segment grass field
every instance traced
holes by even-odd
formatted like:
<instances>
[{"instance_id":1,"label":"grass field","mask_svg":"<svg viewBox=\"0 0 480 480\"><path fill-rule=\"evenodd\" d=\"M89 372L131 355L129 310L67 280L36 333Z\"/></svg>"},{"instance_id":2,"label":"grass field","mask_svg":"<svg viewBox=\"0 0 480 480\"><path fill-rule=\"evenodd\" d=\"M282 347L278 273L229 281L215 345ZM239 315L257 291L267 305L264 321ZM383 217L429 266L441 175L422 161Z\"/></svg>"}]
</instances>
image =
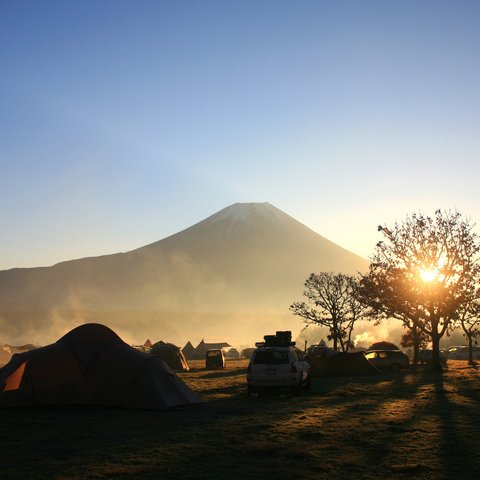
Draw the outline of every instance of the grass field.
<instances>
[{"instance_id":1,"label":"grass field","mask_svg":"<svg viewBox=\"0 0 480 480\"><path fill-rule=\"evenodd\" d=\"M192 362L192 370L180 376L207 401L203 406L187 410L170 412L78 407L9 409L0 410L0 470L2 478L67 479L100 478L185 479L284 479L288 478L309 479L479 479L480 453L478 442L480 427L480 396L478 372L464 361L451 361L447 372L439 374L424 370L370 377L313 379L312 393L300 396L286 395L251 398L247 396L245 378L246 361L229 361L225 371L211 372L203 370L200 363Z\"/></svg>"}]
</instances>

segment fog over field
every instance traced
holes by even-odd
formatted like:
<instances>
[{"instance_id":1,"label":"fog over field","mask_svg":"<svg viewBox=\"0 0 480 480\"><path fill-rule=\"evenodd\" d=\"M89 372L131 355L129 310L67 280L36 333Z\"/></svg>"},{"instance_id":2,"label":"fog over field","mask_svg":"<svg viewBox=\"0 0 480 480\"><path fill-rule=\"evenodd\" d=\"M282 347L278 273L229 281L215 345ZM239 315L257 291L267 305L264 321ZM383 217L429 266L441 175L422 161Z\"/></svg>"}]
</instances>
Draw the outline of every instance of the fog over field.
<instances>
[{"instance_id":1,"label":"fog over field","mask_svg":"<svg viewBox=\"0 0 480 480\"><path fill-rule=\"evenodd\" d=\"M2 50L0 129L0 159L2 178L0 193L1 244L0 253L0 343L51 343L73 327L86 322L106 323L131 344L159 338L177 343L222 340L237 345L250 344L277 329L290 329L297 338L303 323L288 310L291 303L302 299L303 284L310 273L364 271L380 237L377 225L392 225L411 213L456 210L476 221L480 218L479 159L480 98L479 89L480 4L476 2L367 2L245 0L241 2L205 1L72 1L0 1L0 43ZM363 344L380 339L399 340L397 322L360 325L353 337ZM309 330L309 341L319 340Z\"/></svg>"},{"instance_id":2,"label":"fog over field","mask_svg":"<svg viewBox=\"0 0 480 480\"><path fill-rule=\"evenodd\" d=\"M194 343L204 338L208 341L227 341L234 345L250 345L262 339L264 334L289 328L298 336L303 323L289 311L290 303L302 298L303 282L311 272L327 271L353 273L366 270L368 261L336 245L268 203L244 203L232 205L185 230L159 241L129 252L67 261L49 267L13 269L0 272L0 323L4 337L0 341L12 343L32 342L43 344L54 341L73 327L86 322L104 323L114 329L129 343L162 339L180 344L190 340ZM366 325L361 334L371 327Z\"/></svg>"}]
</instances>

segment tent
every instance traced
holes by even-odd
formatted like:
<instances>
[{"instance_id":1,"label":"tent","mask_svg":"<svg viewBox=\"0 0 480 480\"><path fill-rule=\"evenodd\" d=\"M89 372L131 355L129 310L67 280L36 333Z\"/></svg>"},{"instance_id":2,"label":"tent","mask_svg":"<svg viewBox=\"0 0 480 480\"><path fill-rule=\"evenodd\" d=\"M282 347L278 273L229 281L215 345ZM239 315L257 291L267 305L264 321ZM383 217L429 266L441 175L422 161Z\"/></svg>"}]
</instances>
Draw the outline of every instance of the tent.
<instances>
[{"instance_id":1,"label":"tent","mask_svg":"<svg viewBox=\"0 0 480 480\"><path fill-rule=\"evenodd\" d=\"M0 370L0 407L9 407L44 405L90 405L155 409L166 409L197 404L201 402L201 398L191 390L174 373L163 360L137 350L123 342L117 334L107 327L99 324L85 324L74 329L51 345L14 355L9 363Z\"/></svg>"},{"instance_id":2,"label":"tent","mask_svg":"<svg viewBox=\"0 0 480 480\"><path fill-rule=\"evenodd\" d=\"M196 360L204 360L206 355L207 350L214 349L223 349L226 347L230 347L232 346L225 342L219 343L207 343L202 340L197 346L191 354L189 359Z\"/></svg>"},{"instance_id":3,"label":"tent","mask_svg":"<svg viewBox=\"0 0 480 480\"><path fill-rule=\"evenodd\" d=\"M363 352L358 352L348 353L338 352L333 355L324 355L320 354L309 357L308 361L311 368L311 375L319 377L322 376L354 376L379 374L380 372L377 368L370 363Z\"/></svg>"},{"instance_id":4,"label":"tent","mask_svg":"<svg viewBox=\"0 0 480 480\"><path fill-rule=\"evenodd\" d=\"M241 357L243 357L249 359L252 357L253 353L256 349L256 347L246 347L248 348L244 348L241 352Z\"/></svg>"},{"instance_id":5,"label":"tent","mask_svg":"<svg viewBox=\"0 0 480 480\"><path fill-rule=\"evenodd\" d=\"M381 341L373 344L367 349L368 351L373 350L400 350L400 348L396 345L390 342L386 341Z\"/></svg>"},{"instance_id":6,"label":"tent","mask_svg":"<svg viewBox=\"0 0 480 480\"><path fill-rule=\"evenodd\" d=\"M160 341L152 345L150 352L153 355L163 359L168 365L172 370L181 371L188 371L189 367L185 358L182 352L179 347L173 344Z\"/></svg>"},{"instance_id":7,"label":"tent","mask_svg":"<svg viewBox=\"0 0 480 480\"><path fill-rule=\"evenodd\" d=\"M182 348L182 352L185 358L188 360L191 358L191 355L195 349L189 340L186 345Z\"/></svg>"},{"instance_id":8,"label":"tent","mask_svg":"<svg viewBox=\"0 0 480 480\"><path fill-rule=\"evenodd\" d=\"M10 359L12 355L12 353L10 347L7 345L4 345L0 346L0 365L2 365L8 362Z\"/></svg>"}]
</instances>

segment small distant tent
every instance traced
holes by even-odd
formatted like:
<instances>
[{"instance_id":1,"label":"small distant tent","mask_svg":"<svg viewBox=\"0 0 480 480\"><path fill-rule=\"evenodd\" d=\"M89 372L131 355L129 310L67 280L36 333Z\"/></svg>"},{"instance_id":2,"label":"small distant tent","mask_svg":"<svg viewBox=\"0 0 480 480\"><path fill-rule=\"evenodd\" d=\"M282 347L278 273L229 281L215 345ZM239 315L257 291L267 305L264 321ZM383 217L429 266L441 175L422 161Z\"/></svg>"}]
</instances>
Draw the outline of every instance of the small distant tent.
<instances>
[{"instance_id":1,"label":"small distant tent","mask_svg":"<svg viewBox=\"0 0 480 480\"><path fill-rule=\"evenodd\" d=\"M184 356L187 360L191 359L191 356L193 352L195 349L189 340L186 345L182 348L182 352Z\"/></svg>"},{"instance_id":2,"label":"small distant tent","mask_svg":"<svg viewBox=\"0 0 480 480\"><path fill-rule=\"evenodd\" d=\"M253 353L256 349L255 347L246 347L248 348L244 348L241 352L241 357L243 357L249 359L252 357Z\"/></svg>"},{"instance_id":3,"label":"small distant tent","mask_svg":"<svg viewBox=\"0 0 480 480\"><path fill-rule=\"evenodd\" d=\"M240 356L240 354L236 348L227 348L224 353L226 358L234 359L234 358L238 359Z\"/></svg>"},{"instance_id":4,"label":"small distant tent","mask_svg":"<svg viewBox=\"0 0 480 480\"><path fill-rule=\"evenodd\" d=\"M151 343L150 339L147 339L145 343L143 345L144 348L148 349L152 347L152 341Z\"/></svg>"},{"instance_id":5,"label":"small distant tent","mask_svg":"<svg viewBox=\"0 0 480 480\"><path fill-rule=\"evenodd\" d=\"M27 344L18 346L9 345L5 345L8 346L12 355L16 353L21 353L27 351L29 351L40 347L40 345Z\"/></svg>"},{"instance_id":6,"label":"small distant tent","mask_svg":"<svg viewBox=\"0 0 480 480\"><path fill-rule=\"evenodd\" d=\"M159 341L152 345L150 352L151 354L160 358L164 360L172 370L177 371L188 371L189 367L185 358L182 352L179 347L173 344L164 342L163 341Z\"/></svg>"},{"instance_id":7,"label":"small distant tent","mask_svg":"<svg viewBox=\"0 0 480 480\"><path fill-rule=\"evenodd\" d=\"M306 353L307 357L307 361L310 361L310 358L313 357L317 356L324 357L328 357L334 355L338 353L338 351L336 351L332 348L327 346L326 343L321 341L318 345L312 345L308 347Z\"/></svg>"},{"instance_id":8,"label":"small distant tent","mask_svg":"<svg viewBox=\"0 0 480 480\"><path fill-rule=\"evenodd\" d=\"M218 349L223 349L227 347L231 347L232 346L225 342L219 343L207 343L202 340L197 346L191 354L190 359L195 360L204 360L206 355L207 350Z\"/></svg>"},{"instance_id":9,"label":"small distant tent","mask_svg":"<svg viewBox=\"0 0 480 480\"><path fill-rule=\"evenodd\" d=\"M202 399L176 376L164 361L127 345L117 334L107 327L99 324L85 324L74 329L61 338L56 343L37 349L14 355L9 363L0 370L0 407L11 407L45 405L92 405L152 409L167 409L198 404Z\"/></svg>"},{"instance_id":10,"label":"small distant tent","mask_svg":"<svg viewBox=\"0 0 480 480\"><path fill-rule=\"evenodd\" d=\"M370 363L363 352L356 352L350 353L338 352L333 355L313 355L308 359L311 369L311 375L315 377L328 376L359 376L380 374L380 371Z\"/></svg>"},{"instance_id":11,"label":"small distant tent","mask_svg":"<svg viewBox=\"0 0 480 480\"><path fill-rule=\"evenodd\" d=\"M10 359L12 355L12 353L10 347L7 345L3 345L1 346L0 347L0 366L8 362Z\"/></svg>"},{"instance_id":12,"label":"small distant tent","mask_svg":"<svg viewBox=\"0 0 480 480\"><path fill-rule=\"evenodd\" d=\"M400 348L396 345L390 342L386 341L381 341L373 344L367 349L370 350L400 350Z\"/></svg>"}]
</instances>

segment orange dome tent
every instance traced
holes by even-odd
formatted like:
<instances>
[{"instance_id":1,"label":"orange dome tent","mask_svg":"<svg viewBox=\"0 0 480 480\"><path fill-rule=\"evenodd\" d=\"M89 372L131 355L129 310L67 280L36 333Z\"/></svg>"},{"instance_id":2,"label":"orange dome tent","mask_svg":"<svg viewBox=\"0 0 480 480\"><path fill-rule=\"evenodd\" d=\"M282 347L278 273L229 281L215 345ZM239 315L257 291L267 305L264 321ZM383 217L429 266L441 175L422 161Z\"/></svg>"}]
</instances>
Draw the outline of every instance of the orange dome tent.
<instances>
[{"instance_id":1,"label":"orange dome tent","mask_svg":"<svg viewBox=\"0 0 480 480\"><path fill-rule=\"evenodd\" d=\"M107 327L99 324L85 324L74 329L53 344L13 356L10 362L0 370L0 407L9 407L43 405L91 405L155 409L166 409L197 404L201 402L199 395L194 392L160 359L137 350L123 342L117 334Z\"/></svg>"}]
</instances>

